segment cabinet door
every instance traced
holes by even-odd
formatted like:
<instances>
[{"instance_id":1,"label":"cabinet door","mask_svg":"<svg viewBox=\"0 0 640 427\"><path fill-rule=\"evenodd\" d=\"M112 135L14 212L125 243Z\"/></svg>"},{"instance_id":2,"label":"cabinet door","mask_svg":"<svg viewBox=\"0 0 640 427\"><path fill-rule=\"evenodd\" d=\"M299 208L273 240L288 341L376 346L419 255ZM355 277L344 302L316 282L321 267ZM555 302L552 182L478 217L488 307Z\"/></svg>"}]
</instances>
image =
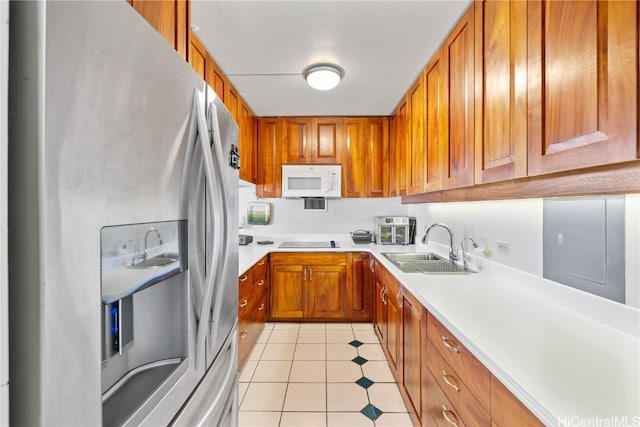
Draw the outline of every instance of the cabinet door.
<instances>
[{"instance_id":1,"label":"cabinet door","mask_svg":"<svg viewBox=\"0 0 640 427\"><path fill-rule=\"evenodd\" d=\"M348 118L344 120L344 136L345 152L343 166L343 194L347 197L366 197L366 178L367 172L365 134L365 119L359 118Z\"/></svg>"},{"instance_id":2,"label":"cabinet door","mask_svg":"<svg viewBox=\"0 0 640 427\"><path fill-rule=\"evenodd\" d=\"M347 317L352 321L366 321L370 320L371 293L371 286L370 255L365 253L348 253L347 264L349 268L347 272Z\"/></svg>"},{"instance_id":3,"label":"cabinet door","mask_svg":"<svg viewBox=\"0 0 640 427\"><path fill-rule=\"evenodd\" d=\"M257 176L256 191L258 196L270 198L280 197L281 191L281 164L278 140L280 133L278 130L279 123L277 119L273 118L267 119L258 119L257 146Z\"/></svg>"},{"instance_id":4,"label":"cabinet door","mask_svg":"<svg viewBox=\"0 0 640 427\"><path fill-rule=\"evenodd\" d=\"M239 173L239 178L249 182L255 182L255 146L253 138L253 115L244 101L240 97L240 102L238 110L239 142L239 150L241 162L241 167Z\"/></svg>"},{"instance_id":5,"label":"cabinet door","mask_svg":"<svg viewBox=\"0 0 640 427\"><path fill-rule=\"evenodd\" d=\"M638 155L637 119L638 115L638 18L636 1L528 1L528 174L533 175L575 169L636 159Z\"/></svg>"},{"instance_id":6,"label":"cabinet door","mask_svg":"<svg viewBox=\"0 0 640 427\"><path fill-rule=\"evenodd\" d=\"M389 138L390 142L389 147L389 197L395 197L399 195L398 190L398 182L397 169L396 152L395 147L397 140L396 134L397 118L397 108L391 116L389 122Z\"/></svg>"},{"instance_id":7,"label":"cabinet door","mask_svg":"<svg viewBox=\"0 0 640 427\"><path fill-rule=\"evenodd\" d=\"M387 317L387 350L388 360L392 371L397 382L402 383L402 313L398 293L393 291L396 289L387 286L388 291L386 299Z\"/></svg>"},{"instance_id":8,"label":"cabinet door","mask_svg":"<svg viewBox=\"0 0 640 427\"><path fill-rule=\"evenodd\" d=\"M230 112L233 118L238 122L238 115L239 97L236 90L231 85L227 79L225 82L225 94L223 100L225 105Z\"/></svg>"},{"instance_id":9,"label":"cabinet door","mask_svg":"<svg viewBox=\"0 0 640 427\"><path fill-rule=\"evenodd\" d=\"M327 163L332 164L341 162L341 124L342 120L340 118L324 117L322 118L313 118L312 123L311 156L311 163Z\"/></svg>"},{"instance_id":10,"label":"cabinet door","mask_svg":"<svg viewBox=\"0 0 640 427\"><path fill-rule=\"evenodd\" d=\"M307 317L315 319L344 319L346 310L345 304L346 296L346 269L344 265L340 266L333 266L316 265L306 267L306 284L308 291L308 306Z\"/></svg>"},{"instance_id":11,"label":"cabinet door","mask_svg":"<svg viewBox=\"0 0 640 427\"><path fill-rule=\"evenodd\" d=\"M220 68L214 63L212 63L210 75L211 75L210 79L209 84L214 90L218 97L224 101L226 85L227 81L224 74Z\"/></svg>"},{"instance_id":12,"label":"cabinet door","mask_svg":"<svg viewBox=\"0 0 640 427\"><path fill-rule=\"evenodd\" d=\"M384 285L380 280L376 278L375 283L375 294L373 295L374 305L373 303L374 311L373 322L375 331L384 348L386 344L387 334L387 324L386 320L387 316L386 304L384 294L385 290Z\"/></svg>"},{"instance_id":13,"label":"cabinet door","mask_svg":"<svg viewBox=\"0 0 640 427\"><path fill-rule=\"evenodd\" d=\"M491 379L491 415L494 426L505 427L509 426L522 425L537 427L543 425L513 394L507 390L502 383L492 376Z\"/></svg>"},{"instance_id":14,"label":"cabinet door","mask_svg":"<svg viewBox=\"0 0 640 427\"><path fill-rule=\"evenodd\" d=\"M299 265L271 265L270 293L270 317L273 319L284 319L303 318L305 313L304 267Z\"/></svg>"},{"instance_id":15,"label":"cabinet door","mask_svg":"<svg viewBox=\"0 0 640 427\"><path fill-rule=\"evenodd\" d=\"M425 115L424 111L425 99L425 92L421 74L409 91L408 97L409 101L409 151L408 176L409 180L408 194L415 194L423 192L423 174L425 167L425 159L424 155L425 141L425 132L424 123Z\"/></svg>"},{"instance_id":16,"label":"cabinet door","mask_svg":"<svg viewBox=\"0 0 640 427\"><path fill-rule=\"evenodd\" d=\"M444 189L463 187L473 184L474 178L474 50L474 10L472 4L456 26L443 45L444 75L444 86L445 90L443 123L446 127L446 145L444 151Z\"/></svg>"},{"instance_id":17,"label":"cabinet door","mask_svg":"<svg viewBox=\"0 0 640 427\"><path fill-rule=\"evenodd\" d=\"M366 161L368 166L365 172L366 184L366 197L387 197L389 193L389 120L385 117L367 118L365 122L366 126Z\"/></svg>"},{"instance_id":18,"label":"cabinet door","mask_svg":"<svg viewBox=\"0 0 640 427\"><path fill-rule=\"evenodd\" d=\"M407 186L409 181L408 174L409 169L408 164L410 160L408 153L409 153L409 143L408 130L409 122L408 105L405 98L400 104L398 108L398 113L396 131L397 140L395 145L396 155L397 190L399 195L406 195L408 190Z\"/></svg>"},{"instance_id":19,"label":"cabinet door","mask_svg":"<svg viewBox=\"0 0 640 427\"><path fill-rule=\"evenodd\" d=\"M527 3L519 1L490 1L475 2L476 84L475 165L475 184L523 177L527 175L527 79L526 70L527 28L526 21Z\"/></svg>"},{"instance_id":20,"label":"cabinet door","mask_svg":"<svg viewBox=\"0 0 640 427\"><path fill-rule=\"evenodd\" d=\"M190 29L190 8L189 1L185 0L130 0L129 2L162 36L186 61L187 57L187 42Z\"/></svg>"},{"instance_id":21,"label":"cabinet door","mask_svg":"<svg viewBox=\"0 0 640 427\"><path fill-rule=\"evenodd\" d=\"M190 49L189 62L191 66L200 76L204 81L206 77L206 72L207 56L207 52L196 36L192 34L191 37Z\"/></svg>"},{"instance_id":22,"label":"cabinet door","mask_svg":"<svg viewBox=\"0 0 640 427\"><path fill-rule=\"evenodd\" d=\"M443 118L443 111L442 113L444 92L443 83L443 66L441 58L441 50L439 50L431 60L425 69L424 76L424 83L426 95L425 112L426 116L425 118L426 138L424 150L424 172L423 191L432 191L441 190L443 185L443 147L446 136L445 127L442 122Z\"/></svg>"},{"instance_id":23,"label":"cabinet door","mask_svg":"<svg viewBox=\"0 0 640 427\"><path fill-rule=\"evenodd\" d=\"M402 329L403 339L403 357L402 361L403 371L403 378L402 385L410 401L414 413L421 417L421 344L422 340L421 325L421 321L422 307L415 299L408 295L404 295L402 302L403 325Z\"/></svg>"},{"instance_id":24,"label":"cabinet door","mask_svg":"<svg viewBox=\"0 0 640 427\"><path fill-rule=\"evenodd\" d=\"M310 147L312 138L312 124L310 118L302 117L298 118L295 117L283 119L283 133L282 138L283 142L282 153L282 163L310 163L311 155Z\"/></svg>"}]
</instances>

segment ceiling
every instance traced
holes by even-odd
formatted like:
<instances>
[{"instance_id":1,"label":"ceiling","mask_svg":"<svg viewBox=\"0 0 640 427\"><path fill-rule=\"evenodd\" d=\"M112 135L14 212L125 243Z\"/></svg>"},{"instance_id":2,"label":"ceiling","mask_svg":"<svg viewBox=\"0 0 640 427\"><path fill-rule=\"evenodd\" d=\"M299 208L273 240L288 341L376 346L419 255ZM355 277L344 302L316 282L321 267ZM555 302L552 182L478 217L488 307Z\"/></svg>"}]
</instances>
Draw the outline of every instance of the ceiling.
<instances>
[{"instance_id":1,"label":"ceiling","mask_svg":"<svg viewBox=\"0 0 640 427\"><path fill-rule=\"evenodd\" d=\"M213 58L257 116L329 116L389 115L472 0L354 1L335 1L290 0L286 1L192 0L192 24L198 27L196 34ZM345 70L345 76L337 88L329 91L318 91L309 87L302 77L302 70L313 63L335 63Z\"/></svg>"}]
</instances>

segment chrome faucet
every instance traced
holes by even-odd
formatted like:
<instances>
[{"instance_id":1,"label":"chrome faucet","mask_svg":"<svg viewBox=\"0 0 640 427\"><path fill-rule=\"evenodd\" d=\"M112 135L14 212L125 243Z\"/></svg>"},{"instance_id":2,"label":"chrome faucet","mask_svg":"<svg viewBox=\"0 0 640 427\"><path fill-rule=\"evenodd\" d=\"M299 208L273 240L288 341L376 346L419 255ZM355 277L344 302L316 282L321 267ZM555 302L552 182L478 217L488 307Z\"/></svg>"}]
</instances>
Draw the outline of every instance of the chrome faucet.
<instances>
[{"instance_id":1,"label":"chrome faucet","mask_svg":"<svg viewBox=\"0 0 640 427\"><path fill-rule=\"evenodd\" d=\"M428 244L429 235L432 229L436 227L440 227L445 229L449 233L450 241L449 257L449 261L453 263L459 260L459 257L456 252L453 240L453 234L450 228L446 224L440 223L434 223L426 230L425 234L422 239L423 244Z\"/></svg>"},{"instance_id":2,"label":"chrome faucet","mask_svg":"<svg viewBox=\"0 0 640 427\"><path fill-rule=\"evenodd\" d=\"M129 265L132 266L135 264L136 255L137 249L137 242L134 240L130 240L132 239L128 240L123 244L122 249L126 250L129 243L133 243L133 248L131 260Z\"/></svg>"},{"instance_id":3,"label":"chrome faucet","mask_svg":"<svg viewBox=\"0 0 640 427\"><path fill-rule=\"evenodd\" d=\"M144 244L144 250L142 255L142 259L143 261L147 259L148 253L148 239L149 233L154 232L155 232L159 241L159 245L162 245L163 243L162 239L159 232L155 227L150 227L147 231L145 235Z\"/></svg>"}]
</instances>

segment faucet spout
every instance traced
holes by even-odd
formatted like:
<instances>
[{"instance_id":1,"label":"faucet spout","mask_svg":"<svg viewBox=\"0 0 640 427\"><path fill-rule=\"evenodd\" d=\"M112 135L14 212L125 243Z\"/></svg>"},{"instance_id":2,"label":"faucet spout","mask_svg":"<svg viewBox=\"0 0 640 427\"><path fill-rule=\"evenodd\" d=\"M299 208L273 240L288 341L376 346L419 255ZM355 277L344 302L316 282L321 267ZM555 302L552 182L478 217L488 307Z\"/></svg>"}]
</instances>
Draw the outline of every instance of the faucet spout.
<instances>
[{"instance_id":1,"label":"faucet spout","mask_svg":"<svg viewBox=\"0 0 640 427\"><path fill-rule=\"evenodd\" d=\"M143 261L147 259L148 253L148 237L151 232L155 232L156 235L159 241L159 245L162 245L163 243L162 239L159 232L156 227L152 227L147 230L147 231L145 235L144 244L144 250L142 255L142 259Z\"/></svg>"},{"instance_id":2,"label":"faucet spout","mask_svg":"<svg viewBox=\"0 0 640 427\"><path fill-rule=\"evenodd\" d=\"M443 228L449 233L450 241L449 255L449 259L452 263L459 260L459 257L456 252L454 244L453 232L451 230L446 224L442 223L435 223L428 227L422 239L422 244L427 244L429 239L430 232L437 227Z\"/></svg>"}]
</instances>

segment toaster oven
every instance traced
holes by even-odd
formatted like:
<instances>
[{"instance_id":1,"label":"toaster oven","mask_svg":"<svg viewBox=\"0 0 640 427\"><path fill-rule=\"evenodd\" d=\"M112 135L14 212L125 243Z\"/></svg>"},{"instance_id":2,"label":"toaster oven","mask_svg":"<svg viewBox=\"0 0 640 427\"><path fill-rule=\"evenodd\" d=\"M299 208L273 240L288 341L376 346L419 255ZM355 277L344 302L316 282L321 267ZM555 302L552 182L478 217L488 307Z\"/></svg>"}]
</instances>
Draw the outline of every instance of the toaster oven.
<instances>
[{"instance_id":1,"label":"toaster oven","mask_svg":"<svg viewBox=\"0 0 640 427\"><path fill-rule=\"evenodd\" d=\"M378 234L378 243L385 245L404 245L415 244L416 221L414 217L396 216L381 216L376 218L376 226Z\"/></svg>"}]
</instances>

